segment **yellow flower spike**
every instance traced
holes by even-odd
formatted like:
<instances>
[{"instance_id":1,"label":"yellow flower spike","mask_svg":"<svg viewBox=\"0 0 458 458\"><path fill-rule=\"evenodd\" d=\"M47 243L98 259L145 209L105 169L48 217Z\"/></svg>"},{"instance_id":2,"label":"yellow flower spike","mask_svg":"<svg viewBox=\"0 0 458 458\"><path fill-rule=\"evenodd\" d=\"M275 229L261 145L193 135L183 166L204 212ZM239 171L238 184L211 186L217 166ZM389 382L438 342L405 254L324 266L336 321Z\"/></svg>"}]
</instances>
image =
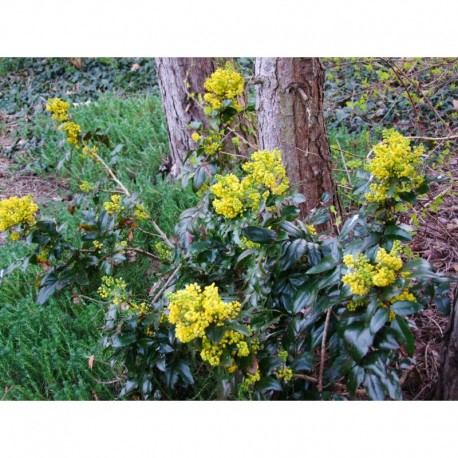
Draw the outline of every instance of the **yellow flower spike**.
<instances>
[{"instance_id":1,"label":"yellow flower spike","mask_svg":"<svg viewBox=\"0 0 458 458\"><path fill-rule=\"evenodd\" d=\"M65 131L67 135L67 139L68 143L75 145L78 148L80 144L80 140L81 128L79 125L72 121L67 121L69 122L65 122L59 126L59 130L63 130Z\"/></svg>"},{"instance_id":2,"label":"yellow flower spike","mask_svg":"<svg viewBox=\"0 0 458 458\"><path fill-rule=\"evenodd\" d=\"M70 104L58 98L49 99L46 106L46 110L52 113L52 119L56 120L60 122L64 122L68 120L68 111Z\"/></svg>"},{"instance_id":3,"label":"yellow flower spike","mask_svg":"<svg viewBox=\"0 0 458 458\"><path fill-rule=\"evenodd\" d=\"M176 328L175 332L177 337L181 342L186 343L198 338L203 338L205 335L205 330L212 322L217 325L222 324L227 320L235 319L240 312L241 304L235 301L228 303L224 302L219 296L217 287L213 284L202 289L199 285L195 283L187 286L183 289L169 295L170 303L168 307L169 311L168 319L171 324L175 324Z\"/></svg>"},{"instance_id":4,"label":"yellow flower spike","mask_svg":"<svg viewBox=\"0 0 458 458\"><path fill-rule=\"evenodd\" d=\"M0 201L0 232L3 232L16 226L23 224L29 226L33 226L36 222L35 215L38 210L38 205L33 200L32 194L21 198L14 196L4 200Z\"/></svg>"},{"instance_id":5,"label":"yellow flower spike","mask_svg":"<svg viewBox=\"0 0 458 458\"><path fill-rule=\"evenodd\" d=\"M227 63L225 67L217 69L204 83L204 87L207 92L204 96L204 100L208 103L212 110L217 110L222 108L224 100L232 100L231 107L239 112L243 109L236 98L244 92L244 79L240 73L236 72L231 64Z\"/></svg>"},{"instance_id":6,"label":"yellow flower spike","mask_svg":"<svg viewBox=\"0 0 458 458\"><path fill-rule=\"evenodd\" d=\"M416 189L424 183L424 177L417 172L421 164L421 157L424 151L423 146L411 149L410 140L404 137L399 133L394 130L388 130L383 133L383 142L373 147L374 157L365 168L375 177L376 182L370 184L370 192L365 196L367 201L382 203L388 198L387 191L395 185L393 196L395 199L399 199L399 193L403 193L410 192Z\"/></svg>"},{"instance_id":7,"label":"yellow flower spike","mask_svg":"<svg viewBox=\"0 0 458 458\"><path fill-rule=\"evenodd\" d=\"M121 196L119 195L112 195L110 201L104 203L103 205L105 210L108 214L112 215L116 213L119 213L125 209L125 208L121 203Z\"/></svg>"}]
</instances>

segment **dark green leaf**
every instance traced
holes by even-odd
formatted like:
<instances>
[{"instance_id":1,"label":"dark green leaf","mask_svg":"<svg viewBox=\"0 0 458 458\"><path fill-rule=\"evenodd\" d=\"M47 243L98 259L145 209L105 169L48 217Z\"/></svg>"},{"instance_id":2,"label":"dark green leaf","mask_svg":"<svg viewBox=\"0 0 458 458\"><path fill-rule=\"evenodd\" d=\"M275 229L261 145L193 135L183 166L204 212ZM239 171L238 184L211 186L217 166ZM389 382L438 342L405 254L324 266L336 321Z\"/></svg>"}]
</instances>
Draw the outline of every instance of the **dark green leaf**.
<instances>
[{"instance_id":1,"label":"dark green leaf","mask_svg":"<svg viewBox=\"0 0 458 458\"><path fill-rule=\"evenodd\" d=\"M385 400L385 393L381 382L377 376L369 374L367 374L364 381L364 385L367 390L367 392L371 399L376 400Z\"/></svg>"},{"instance_id":2,"label":"dark green leaf","mask_svg":"<svg viewBox=\"0 0 458 458\"><path fill-rule=\"evenodd\" d=\"M407 301L397 301L391 305L391 310L397 314L403 316L412 314L417 312L422 309L421 305L415 302Z\"/></svg>"},{"instance_id":3,"label":"dark green leaf","mask_svg":"<svg viewBox=\"0 0 458 458\"><path fill-rule=\"evenodd\" d=\"M400 316L396 316L396 318L392 323L391 328L392 328L401 344L403 344L407 352L411 357L415 349L415 342L414 337L405 319Z\"/></svg>"},{"instance_id":4,"label":"dark green leaf","mask_svg":"<svg viewBox=\"0 0 458 458\"><path fill-rule=\"evenodd\" d=\"M303 352L302 354L295 358L293 362L291 364L291 369L293 369L293 371L309 371L313 369L314 357L315 356L311 353L307 352Z\"/></svg>"},{"instance_id":5,"label":"dark green leaf","mask_svg":"<svg viewBox=\"0 0 458 458\"><path fill-rule=\"evenodd\" d=\"M256 243L267 244L272 242L277 239L277 234L275 231L268 229L252 226L250 226L242 229L242 234L251 241Z\"/></svg>"},{"instance_id":6,"label":"dark green leaf","mask_svg":"<svg viewBox=\"0 0 458 458\"><path fill-rule=\"evenodd\" d=\"M349 352L356 362L359 362L367 353L369 349L373 342L374 337L372 333L371 335L370 329L366 328L363 323L352 323L344 330L343 335L344 341L346 342L347 346Z\"/></svg>"},{"instance_id":7,"label":"dark green leaf","mask_svg":"<svg viewBox=\"0 0 458 458\"><path fill-rule=\"evenodd\" d=\"M389 316L389 311L385 308L381 308L381 307L376 310L376 311L372 317L372 318L370 322L370 330L372 334L376 334L385 324L388 320Z\"/></svg>"},{"instance_id":8,"label":"dark green leaf","mask_svg":"<svg viewBox=\"0 0 458 458\"><path fill-rule=\"evenodd\" d=\"M201 187L205 180L207 176L204 166L199 166L194 174L194 175L192 183L192 187L194 192L197 192Z\"/></svg>"},{"instance_id":9,"label":"dark green leaf","mask_svg":"<svg viewBox=\"0 0 458 458\"><path fill-rule=\"evenodd\" d=\"M252 334L251 333L247 326L244 325L239 323L233 322L235 323L229 323L227 327L236 331L245 336L249 336Z\"/></svg>"},{"instance_id":10,"label":"dark green leaf","mask_svg":"<svg viewBox=\"0 0 458 458\"><path fill-rule=\"evenodd\" d=\"M386 239L391 239L403 241L411 241L412 239L412 235L408 232L400 227L395 225L391 225L393 226L387 226L385 229L384 235Z\"/></svg>"},{"instance_id":11,"label":"dark green leaf","mask_svg":"<svg viewBox=\"0 0 458 458\"><path fill-rule=\"evenodd\" d=\"M257 389L264 393L268 391L282 391L282 386L280 382L276 379L272 377L268 376L264 377L257 383L256 388Z\"/></svg>"},{"instance_id":12,"label":"dark green leaf","mask_svg":"<svg viewBox=\"0 0 458 458\"><path fill-rule=\"evenodd\" d=\"M319 263L307 271L305 272L308 274L316 274L324 272L333 269L337 264L337 262L331 256L327 256L325 257L319 261Z\"/></svg>"},{"instance_id":13,"label":"dark green leaf","mask_svg":"<svg viewBox=\"0 0 458 458\"><path fill-rule=\"evenodd\" d=\"M212 324L205 329L205 333L210 342L214 344L218 344L222 339L224 335L226 328L222 326L217 326L214 324Z\"/></svg>"},{"instance_id":14,"label":"dark green leaf","mask_svg":"<svg viewBox=\"0 0 458 458\"><path fill-rule=\"evenodd\" d=\"M288 305L289 310L286 311L291 314L296 314L300 311L305 308L312 307L315 303L318 291L315 282L307 282L298 289L293 301L289 307Z\"/></svg>"}]
</instances>

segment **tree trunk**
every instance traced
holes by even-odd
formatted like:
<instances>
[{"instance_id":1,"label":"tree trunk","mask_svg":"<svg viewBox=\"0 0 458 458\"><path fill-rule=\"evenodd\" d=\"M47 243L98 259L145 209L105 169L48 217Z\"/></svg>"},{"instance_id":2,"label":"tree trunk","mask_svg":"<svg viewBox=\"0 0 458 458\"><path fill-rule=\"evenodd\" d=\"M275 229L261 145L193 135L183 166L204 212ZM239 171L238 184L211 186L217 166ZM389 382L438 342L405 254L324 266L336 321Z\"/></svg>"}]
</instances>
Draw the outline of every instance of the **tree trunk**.
<instances>
[{"instance_id":1,"label":"tree trunk","mask_svg":"<svg viewBox=\"0 0 458 458\"><path fill-rule=\"evenodd\" d=\"M443 345L441 367L439 375L439 379L436 388L435 398L439 400L458 400L458 286L456 286L454 294L454 299L450 318L448 328L444 336Z\"/></svg>"},{"instance_id":2,"label":"tree trunk","mask_svg":"<svg viewBox=\"0 0 458 458\"><path fill-rule=\"evenodd\" d=\"M333 205L338 209L335 184L334 186L329 146L326 134L323 113L323 102L324 70L318 58L256 58L255 79L258 83L257 106L259 129L259 139L261 148L270 150L276 148L281 150L289 179L307 199L301 206L301 216L304 217L321 204L323 193L331 195L327 205Z\"/></svg>"},{"instance_id":3,"label":"tree trunk","mask_svg":"<svg viewBox=\"0 0 458 458\"><path fill-rule=\"evenodd\" d=\"M173 169L178 170L184 158L194 145L191 138L192 130L188 128L190 121L201 121L205 126L205 117L202 109L191 96L204 92L203 86L205 81L215 70L214 60L210 58L156 58L157 76L163 103L164 112L166 117L170 146L170 153Z\"/></svg>"}]
</instances>

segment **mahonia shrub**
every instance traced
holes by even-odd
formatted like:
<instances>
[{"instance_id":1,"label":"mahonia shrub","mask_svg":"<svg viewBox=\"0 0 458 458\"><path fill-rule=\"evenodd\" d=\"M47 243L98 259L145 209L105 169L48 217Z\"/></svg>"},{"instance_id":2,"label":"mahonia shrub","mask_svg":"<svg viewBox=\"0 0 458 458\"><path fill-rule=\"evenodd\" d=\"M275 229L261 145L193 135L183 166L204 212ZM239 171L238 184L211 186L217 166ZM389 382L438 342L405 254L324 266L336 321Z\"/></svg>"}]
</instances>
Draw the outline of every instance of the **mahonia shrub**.
<instances>
[{"instance_id":1,"label":"mahonia shrub","mask_svg":"<svg viewBox=\"0 0 458 458\"><path fill-rule=\"evenodd\" d=\"M408 246L414 229L402 223L402 216L428 188L428 180L421 171L423 147L412 147L409 140L394 130L386 131L382 142L374 147L365 171L360 171L354 195L361 205L330 233L317 231L329 220L326 209L318 208L304 219L300 219L298 205L305 199L290 186L279 150L241 149L239 125L249 126L253 109L248 103L243 78L231 64L215 72L205 83L206 94L199 98L209 119L207 129L197 122L190 125L196 146L187 156L180 175L184 184L190 182L200 200L197 206L183 211L173 236L165 235L151 217L152 211L126 189L103 158L107 148L107 138L96 132L86 132L70 119L69 104L54 98L47 107L65 134L69 145L101 169L100 183L81 182L72 211L79 220L80 246L70 245L55 222L36 218L38 209L29 199L10 214L9 203L0 202L0 228L20 234L35 251L24 263L47 263L47 270L40 280L39 303L44 303L50 295L66 286L86 288L91 274L104 273L98 292L106 307L103 344L113 361L123 363L128 377L120 395L159 399L191 398L197 376L214 381L219 398L244 399L337 399L366 396L372 399L401 399L400 373L415 364L411 316L434 301L445 314L449 310L448 280L434 272L427 262L413 255ZM158 279L144 298L135 297L127 283L116 274L116 266L127 261L132 252L152 257L158 265ZM152 252L132 244L139 229L155 235ZM106 186L111 186L109 196L100 199Z\"/></svg>"}]
</instances>

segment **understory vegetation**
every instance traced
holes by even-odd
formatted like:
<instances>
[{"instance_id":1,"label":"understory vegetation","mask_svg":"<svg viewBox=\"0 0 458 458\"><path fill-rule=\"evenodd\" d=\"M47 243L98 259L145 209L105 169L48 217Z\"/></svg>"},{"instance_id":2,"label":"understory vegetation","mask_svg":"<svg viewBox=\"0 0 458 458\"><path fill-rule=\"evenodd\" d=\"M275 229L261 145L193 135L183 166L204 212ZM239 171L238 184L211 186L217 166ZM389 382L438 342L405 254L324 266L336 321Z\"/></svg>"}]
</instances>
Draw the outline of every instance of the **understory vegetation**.
<instances>
[{"instance_id":1,"label":"understory vegetation","mask_svg":"<svg viewBox=\"0 0 458 458\"><path fill-rule=\"evenodd\" d=\"M412 315L433 303L445 314L449 313L448 280L408 248L416 228L412 209L438 178L428 176L429 168L450 155L449 141L432 157L429 146L406 138L417 124L424 135L442 135L441 125L405 115L410 124L403 125L389 113L408 113L412 95L404 85L392 84L376 106L371 105L393 75L371 63L328 61L327 91L336 99L351 71L356 85L349 103L328 111L329 136L344 215L321 208L302 222L297 206L303 199L288 182L279 151L253 151L244 159L221 153L225 141L238 153L239 142L232 129L254 119L242 78L231 64L218 70L206 84L203 99L211 128L193 123L195 146L177 182L169 178L167 130L150 60L90 59L83 66L63 60L1 59L1 110L16 121L12 143L1 152L19 172L53 176L59 183L58 199L32 199L25 194L10 202L18 220L1 219L8 234L0 248L0 387L4 387L4 399L342 399L354 398L402 399L400 375L415 364ZM440 89L431 95L436 111L442 102ZM9 189L0 189L2 200L15 199ZM323 355L322 340L329 343L327 360ZM366 73L379 75L376 83L368 80ZM251 61L244 61L244 72L249 74ZM452 60L445 69L453 75Z\"/></svg>"}]
</instances>

